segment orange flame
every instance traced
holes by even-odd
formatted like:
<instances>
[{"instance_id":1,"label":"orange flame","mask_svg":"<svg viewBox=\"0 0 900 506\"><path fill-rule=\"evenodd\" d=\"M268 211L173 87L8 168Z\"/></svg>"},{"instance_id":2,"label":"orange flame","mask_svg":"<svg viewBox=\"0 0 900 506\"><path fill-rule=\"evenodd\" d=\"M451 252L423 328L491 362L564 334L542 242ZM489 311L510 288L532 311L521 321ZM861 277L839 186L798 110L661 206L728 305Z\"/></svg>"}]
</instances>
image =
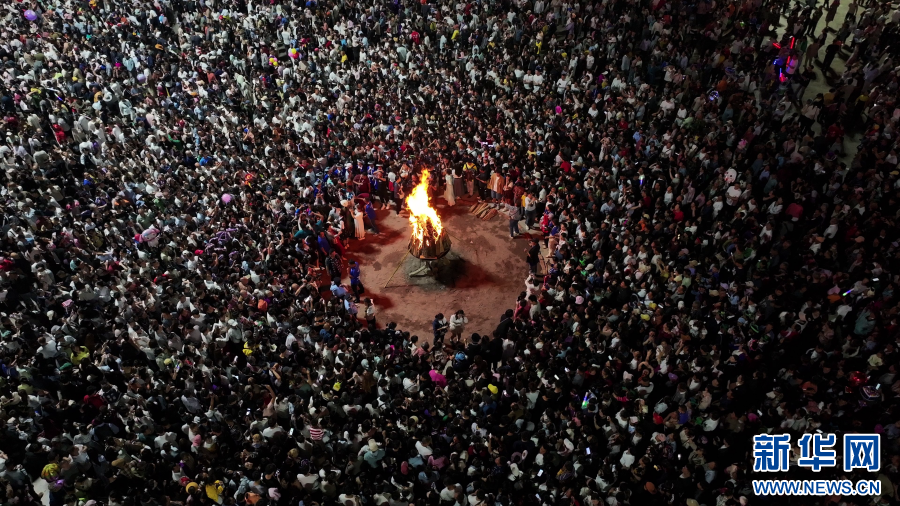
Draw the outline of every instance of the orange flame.
<instances>
[{"instance_id":1,"label":"orange flame","mask_svg":"<svg viewBox=\"0 0 900 506\"><path fill-rule=\"evenodd\" d=\"M428 170L423 170L421 179L419 183L412 191L406 200L407 205L410 212L409 220L413 228L413 238L421 244L423 242L428 231L429 222L432 230L431 234L434 239L440 237L442 230L442 223L435 210L429 205L428 188L428 181L430 176Z\"/></svg>"}]
</instances>

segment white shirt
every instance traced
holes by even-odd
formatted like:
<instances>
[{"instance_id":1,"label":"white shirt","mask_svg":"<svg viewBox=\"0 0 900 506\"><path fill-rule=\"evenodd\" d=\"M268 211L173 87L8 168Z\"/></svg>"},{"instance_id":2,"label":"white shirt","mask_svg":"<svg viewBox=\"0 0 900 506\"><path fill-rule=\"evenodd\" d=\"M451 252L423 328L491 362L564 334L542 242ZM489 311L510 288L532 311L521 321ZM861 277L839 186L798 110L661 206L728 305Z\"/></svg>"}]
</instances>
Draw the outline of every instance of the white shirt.
<instances>
[{"instance_id":1,"label":"white shirt","mask_svg":"<svg viewBox=\"0 0 900 506\"><path fill-rule=\"evenodd\" d=\"M454 330L462 327L468 323L468 319L464 316L459 316L455 314L450 317L449 323L450 329Z\"/></svg>"},{"instance_id":2,"label":"white shirt","mask_svg":"<svg viewBox=\"0 0 900 506\"><path fill-rule=\"evenodd\" d=\"M732 206L736 205L742 193L741 189L739 187L731 186L726 193L726 198L728 205Z\"/></svg>"},{"instance_id":3,"label":"white shirt","mask_svg":"<svg viewBox=\"0 0 900 506\"><path fill-rule=\"evenodd\" d=\"M532 85L534 81L534 76L529 74L525 75L523 79L524 87L526 90L530 90Z\"/></svg>"},{"instance_id":4,"label":"white shirt","mask_svg":"<svg viewBox=\"0 0 900 506\"><path fill-rule=\"evenodd\" d=\"M564 93L568 85L568 80L564 78L560 78L557 82L557 90L560 94Z\"/></svg>"},{"instance_id":5,"label":"white shirt","mask_svg":"<svg viewBox=\"0 0 900 506\"><path fill-rule=\"evenodd\" d=\"M628 452L630 451L625 451L620 459L620 463L624 469L628 469L632 466L636 458Z\"/></svg>"},{"instance_id":6,"label":"white shirt","mask_svg":"<svg viewBox=\"0 0 900 506\"><path fill-rule=\"evenodd\" d=\"M417 441L415 446L420 456L425 457L431 456L433 454L433 450L429 447L422 445L421 441Z\"/></svg>"},{"instance_id":7,"label":"white shirt","mask_svg":"<svg viewBox=\"0 0 900 506\"><path fill-rule=\"evenodd\" d=\"M58 353L57 343L52 338L48 338L46 344L40 348L40 352L45 359L50 359L56 357Z\"/></svg>"}]
</instances>

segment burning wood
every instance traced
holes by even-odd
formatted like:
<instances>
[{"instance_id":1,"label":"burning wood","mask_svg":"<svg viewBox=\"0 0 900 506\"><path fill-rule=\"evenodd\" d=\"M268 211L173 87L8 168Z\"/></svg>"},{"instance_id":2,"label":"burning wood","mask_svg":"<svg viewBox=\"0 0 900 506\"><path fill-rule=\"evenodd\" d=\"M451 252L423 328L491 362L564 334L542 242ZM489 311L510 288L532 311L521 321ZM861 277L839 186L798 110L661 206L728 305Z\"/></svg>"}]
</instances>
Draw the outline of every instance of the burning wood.
<instances>
[{"instance_id":1,"label":"burning wood","mask_svg":"<svg viewBox=\"0 0 900 506\"><path fill-rule=\"evenodd\" d=\"M427 191L429 174L428 170L423 170L422 177L419 183L412 191L405 201L410 212L409 218L412 228L408 251L418 259L438 259L450 252L451 242L448 235L444 232L441 220L434 209L430 205Z\"/></svg>"},{"instance_id":2,"label":"burning wood","mask_svg":"<svg viewBox=\"0 0 900 506\"><path fill-rule=\"evenodd\" d=\"M422 259L439 259L449 253L451 246L451 240L444 231L437 237L430 235L425 236L423 241L417 241L414 236L410 238L408 249L411 254L417 258Z\"/></svg>"}]
</instances>

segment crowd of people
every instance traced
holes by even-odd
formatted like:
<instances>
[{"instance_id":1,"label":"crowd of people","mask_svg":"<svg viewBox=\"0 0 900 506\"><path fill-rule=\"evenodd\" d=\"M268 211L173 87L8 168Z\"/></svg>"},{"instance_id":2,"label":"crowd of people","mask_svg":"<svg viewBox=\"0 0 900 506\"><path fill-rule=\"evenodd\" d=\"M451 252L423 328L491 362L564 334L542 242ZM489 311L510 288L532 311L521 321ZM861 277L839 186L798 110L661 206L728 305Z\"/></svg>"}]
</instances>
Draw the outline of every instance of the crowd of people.
<instances>
[{"instance_id":1,"label":"crowd of people","mask_svg":"<svg viewBox=\"0 0 900 506\"><path fill-rule=\"evenodd\" d=\"M836 504L896 504L900 471L898 270L900 190L896 57L900 13L887 2L852 0L843 17L839 2L740 0L488 0L484 1L230 0L26 0L5 3L0 39L0 159L4 212L0 250L0 504L90 506L268 506L743 505L766 501L750 492L754 434L853 433L882 434L881 496L826 498ZM471 328L463 311L434 318L434 336L414 336L379 318L352 249L386 212L398 212L424 166L432 170L433 197L452 204L463 194L489 202L510 216L510 237L529 232L528 277L519 297L510 296L495 328ZM824 470L817 477L859 477L838 467ZM845 128L860 132L858 146L847 146ZM829 92L806 93L814 78ZM809 472L795 465L785 477Z\"/></svg>"}]
</instances>

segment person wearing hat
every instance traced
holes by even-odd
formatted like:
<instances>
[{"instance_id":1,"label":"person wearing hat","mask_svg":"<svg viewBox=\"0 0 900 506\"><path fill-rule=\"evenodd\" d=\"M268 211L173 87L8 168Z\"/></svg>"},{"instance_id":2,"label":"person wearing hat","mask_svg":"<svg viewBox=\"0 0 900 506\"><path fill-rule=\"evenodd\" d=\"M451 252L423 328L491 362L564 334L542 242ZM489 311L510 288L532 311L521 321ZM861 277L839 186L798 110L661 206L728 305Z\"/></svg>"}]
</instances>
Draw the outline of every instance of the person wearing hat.
<instances>
[{"instance_id":1,"label":"person wearing hat","mask_svg":"<svg viewBox=\"0 0 900 506\"><path fill-rule=\"evenodd\" d=\"M376 468L380 467L380 462L386 454L384 450L380 448L378 444L374 439L370 439L365 447L361 451L360 453L367 464L372 468Z\"/></svg>"}]
</instances>

